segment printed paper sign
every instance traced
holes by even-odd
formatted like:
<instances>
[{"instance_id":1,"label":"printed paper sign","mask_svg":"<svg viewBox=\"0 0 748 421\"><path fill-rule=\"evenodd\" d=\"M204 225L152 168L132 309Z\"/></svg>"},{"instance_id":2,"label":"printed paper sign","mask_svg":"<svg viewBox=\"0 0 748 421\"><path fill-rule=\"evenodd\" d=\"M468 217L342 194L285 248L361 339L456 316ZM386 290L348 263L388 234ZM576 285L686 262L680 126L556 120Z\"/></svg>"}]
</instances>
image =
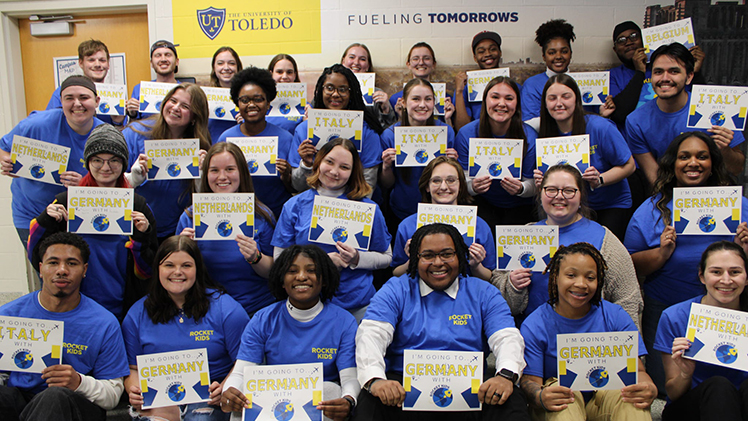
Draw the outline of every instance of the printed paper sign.
<instances>
[{"instance_id":1,"label":"printed paper sign","mask_svg":"<svg viewBox=\"0 0 748 421\"><path fill-rule=\"evenodd\" d=\"M460 233L468 246L475 242L475 234L477 218L477 206L463 206L447 205L423 203L419 203L417 213L417 228L434 223L442 223L454 226Z\"/></svg>"},{"instance_id":2,"label":"printed paper sign","mask_svg":"<svg viewBox=\"0 0 748 421\"><path fill-rule=\"evenodd\" d=\"M581 93L583 105L601 105L605 103L609 90L609 72L569 72L568 75L574 79L578 86Z\"/></svg>"},{"instance_id":3,"label":"printed paper sign","mask_svg":"<svg viewBox=\"0 0 748 421\"><path fill-rule=\"evenodd\" d=\"M71 149L67 147L25 137L14 135L10 153L13 166L11 173L20 177L52 184L56 184L61 185L60 175L67 170L67 166Z\"/></svg>"},{"instance_id":4,"label":"printed paper sign","mask_svg":"<svg viewBox=\"0 0 748 421\"><path fill-rule=\"evenodd\" d=\"M673 225L677 234L708 235L724 235L735 234L738 226L741 222L742 196L742 186L725 186L718 187L673 188Z\"/></svg>"},{"instance_id":5,"label":"printed paper sign","mask_svg":"<svg viewBox=\"0 0 748 421\"><path fill-rule=\"evenodd\" d=\"M45 368L55 365L61 364L61 358L63 350L64 322L60 321L4 316L0 316L0 371L10 371L30 373L41 373Z\"/></svg>"},{"instance_id":6,"label":"printed paper sign","mask_svg":"<svg viewBox=\"0 0 748 421\"><path fill-rule=\"evenodd\" d=\"M270 107L268 112L268 116L291 117L303 117L305 113L306 101L306 83L276 83L277 94L275 99L270 103Z\"/></svg>"},{"instance_id":7,"label":"printed paper sign","mask_svg":"<svg viewBox=\"0 0 748 421\"><path fill-rule=\"evenodd\" d=\"M433 87L435 100L434 115L439 116L445 116L445 104L447 96L446 93L446 83L431 83L432 87Z\"/></svg>"},{"instance_id":8,"label":"printed paper sign","mask_svg":"<svg viewBox=\"0 0 748 421\"><path fill-rule=\"evenodd\" d=\"M140 106L139 111L146 113L160 113L162 102L167 93L177 85L173 83L164 83L145 81L141 81L140 86Z\"/></svg>"},{"instance_id":9,"label":"printed paper sign","mask_svg":"<svg viewBox=\"0 0 748 421\"><path fill-rule=\"evenodd\" d=\"M375 216L376 204L328 197L317 195L314 200L313 211L308 240L313 242L334 245L339 241L353 247L363 250L368 250L373 222Z\"/></svg>"},{"instance_id":10,"label":"printed paper sign","mask_svg":"<svg viewBox=\"0 0 748 421\"><path fill-rule=\"evenodd\" d=\"M61 83L68 77L74 75L84 75L82 68L78 65L79 59L77 55L75 56L57 57L53 58L54 78L55 88L60 87ZM126 60L125 53L111 53L109 60L109 70L103 82L109 84L127 85L126 70Z\"/></svg>"},{"instance_id":11,"label":"printed paper sign","mask_svg":"<svg viewBox=\"0 0 748 421\"><path fill-rule=\"evenodd\" d=\"M425 167L433 159L446 153L448 136L447 126L419 126L421 127L409 126L405 127L399 126L394 127L394 142L396 153L395 165L398 167Z\"/></svg>"},{"instance_id":12,"label":"printed paper sign","mask_svg":"<svg viewBox=\"0 0 748 421\"><path fill-rule=\"evenodd\" d=\"M687 48L695 47L694 33L692 25L691 18L687 18L677 21L642 29L642 34L645 51L647 55L647 60L649 61L651 54L660 46L677 42L682 44Z\"/></svg>"},{"instance_id":13,"label":"printed paper sign","mask_svg":"<svg viewBox=\"0 0 748 421\"><path fill-rule=\"evenodd\" d=\"M104 115L125 116L125 106L128 98L127 93L127 85L110 84L100 83L95 83L97 91L97 95L101 98L97 110L97 115Z\"/></svg>"},{"instance_id":14,"label":"printed paper sign","mask_svg":"<svg viewBox=\"0 0 748 421\"><path fill-rule=\"evenodd\" d=\"M315 408L323 399L323 368L322 363L311 363L309 364L272 365L262 365L246 367L244 371L244 392L249 402L249 408L243 411L242 421L321 421L323 412Z\"/></svg>"},{"instance_id":15,"label":"printed paper sign","mask_svg":"<svg viewBox=\"0 0 748 421\"><path fill-rule=\"evenodd\" d=\"M232 100L229 88L211 87L201 86L208 100L209 118L217 120L236 121L236 117L239 113L239 110Z\"/></svg>"},{"instance_id":16,"label":"printed paper sign","mask_svg":"<svg viewBox=\"0 0 748 421\"><path fill-rule=\"evenodd\" d=\"M68 188L68 232L83 234L100 234L131 235L133 230L132 215L134 200L134 189L72 186Z\"/></svg>"},{"instance_id":17,"label":"printed paper sign","mask_svg":"<svg viewBox=\"0 0 748 421\"><path fill-rule=\"evenodd\" d=\"M255 137L230 137L225 140L228 142L233 143L240 147L247 162L250 173L252 177L259 176L273 176L277 175L276 164L278 145L278 136L257 136Z\"/></svg>"},{"instance_id":18,"label":"printed paper sign","mask_svg":"<svg viewBox=\"0 0 748 421\"><path fill-rule=\"evenodd\" d=\"M196 240L234 240L239 233L252 238L254 233L254 208L255 200L254 193L195 193L192 195L193 201L193 225Z\"/></svg>"},{"instance_id":19,"label":"printed paper sign","mask_svg":"<svg viewBox=\"0 0 748 421\"><path fill-rule=\"evenodd\" d=\"M547 138L538 138L536 142L537 168L543 173L550 167L554 165L567 164L574 166L582 173L589 167L589 135L584 135L566 136Z\"/></svg>"},{"instance_id":20,"label":"printed paper sign","mask_svg":"<svg viewBox=\"0 0 748 421\"><path fill-rule=\"evenodd\" d=\"M501 270L512 270L526 268L530 269L534 272L543 272L558 248L558 227L553 225L496 225L497 255L497 268Z\"/></svg>"},{"instance_id":21,"label":"printed paper sign","mask_svg":"<svg viewBox=\"0 0 748 421\"><path fill-rule=\"evenodd\" d=\"M748 371L748 316L746 312L727 309L692 302L688 322L688 327L685 336L691 343L691 347L684 352L684 357L707 363L744 371Z\"/></svg>"},{"instance_id":22,"label":"printed paper sign","mask_svg":"<svg viewBox=\"0 0 748 421\"><path fill-rule=\"evenodd\" d=\"M576 391L617 390L629 385L636 384L638 380L638 350L639 340L637 331L626 331L622 332L614 332L563 334L557 335L557 363L559 384Z\"/></svg>"},{"instance_id":23,"label":"printed paper sign","mask_svg":"<svg viewBox=\"0 0 748 421\"><path fill-rule=\"evenodd\" d=\"M351 111L319 109L310 109L308 115L308 137L318 150L332 139L339 137L349 139L356 147L357 151L361 152L362 141L363 119L363 111Z\"/></svg>"},{"instance_id":24,"label":"printed paper sign","mask_svg":"<svg viewBox=\"0 0 748 421\"><path fill-rule=\"evenodd\" d=\"M406 395L402 410L429 411L481 411L482 405L478 398L478 390L483 381L483 352L455 351L430 351L405 349L404 354L404 362L403 385ZM462 323L466 320L454 320L455 325Z\"/></svg>"},{"instance_id":25,"label":"printed paper sign","mask_svg":"<svg viewBox=\"0 0 748 421\"><path fill-rule=\"evenodd\" d=\"M171 140L148 140L144 141L145 153L148 159L147 164L148 168L147 179L152 180L193 179L200 177L199 160L199 139L173 139Z\"/></svg>"},{"instance_id":26,"label":"printed paper sign","mask_svg":"<svg viewBox=\"0 0 748 421\"><path fill-rule=\"evenodd\" d=\"M359 82L364 102L366 106L374 105L373 96L375 89L375 73L353 73Z\"/></svg>"},{"instance_id":27,"label":"printed paper sign","mask_svg":"<svg viewBox=\"0 0 748 421\"><path fill-rule=\"evenodd\" d=\"M734 131L744 131L746 124L746 114L748 110L748 87L739 86L693 85L689 106L689 112L687 128L704 128L708 129L714 126L721 126Z\"/></svg>"},{"instance_id":28,"label":"printed paper sign","mask_svg":"<svg viewBox=\"0 0 748 421\"><path fill-rule=\"evenodd\" d=\"M470 102L482 102L485 86L493 79L500 76L510 77L510 68L495 68L497 69L492 69L467 72L467 76L468 98Z\"/></svg>"},{"instance_id":29,"label":"printed paper sign","mask_svg":"<svg viewBox=\"0 0 748 421\"><path fill-rule=\"evenodd\" d=\"M137 356L137 367L144 404L142 409L147 409L202 402L208 402L210 395L209 390L210 380L207 348L150 354Z\"/></svg>"},{"instance_id":30,"label":"printed paper sign","mask_svg":"<svg viewBox=\"0 0 748 421\"><path fill-rule=\"evenodd\" d=\"M469 177L478 177L484 175L488 175L493 179L501 179L505 177L521 178L523 151L523 139L518 139L471 138L469 138Z\"/></svg>"}]
</instances>

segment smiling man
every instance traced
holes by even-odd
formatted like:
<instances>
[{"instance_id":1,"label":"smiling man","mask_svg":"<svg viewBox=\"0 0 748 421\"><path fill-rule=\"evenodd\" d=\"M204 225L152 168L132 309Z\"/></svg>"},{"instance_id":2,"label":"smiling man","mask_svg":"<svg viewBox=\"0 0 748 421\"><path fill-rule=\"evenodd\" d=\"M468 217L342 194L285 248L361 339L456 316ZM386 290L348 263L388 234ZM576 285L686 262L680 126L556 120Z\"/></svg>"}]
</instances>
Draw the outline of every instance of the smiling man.
<instances>
[{"instance_id":1,"label":"smiling man","mask_svg":"<svg viewBox=\"0 0 748 421\"><path fill-rule=\"evenodd\" d=\"M178 71L179 60L176 49L176 45L169 41L165 40L159 40L152 45L150 51L150 60L151 66L156 74L156 78L152 82L167 83L179 83L175 76ZM126 113L131 118L138 119L150 116L151 113L139 113L140 101L140 83L134 86L131 96L126 103Z\"/></svg>"},{"instance_id":2,"label":"smiling man","mask_svg":"<svg viewBox=\"0 0 748 421\"><path fill-rule=\"evenodd\" d=\"M498 33L490 31L482 31L475 35L472 41L472 46L473 58L480 70L494 69L499 67L502 55L501 44L501 37ZM455 106L454 119L454 128L456 132L463 126L480 117L482 102L469 102L467 88L467 74L463 71L458 74L455 78L455 89L453 100ZM462 95L457 94L462 91Z\"/></svg>"},{"instance_id":3,"label":"smiling man","mask_svg":"<svg viewBox=\"0 0 748 421\"><path fill-rule=\"evenodd\" d=\"M89 247L81 237L71 233L61 232L51 236L42 243L39 250L42 257L39 267L42 280L42 290L31 293L0 307L0 315L63 321L64 325L63 347L61 364L49 366L40 374L20 373L12 372L5 385L0 387L0 412L4 420L104 420L106 416L105 410L116 406L124 388L123 377L129 374L122 335L116 318L104 308L80 293L80 287L85 277L88 266Z\"/></svg>"}]
</instances>

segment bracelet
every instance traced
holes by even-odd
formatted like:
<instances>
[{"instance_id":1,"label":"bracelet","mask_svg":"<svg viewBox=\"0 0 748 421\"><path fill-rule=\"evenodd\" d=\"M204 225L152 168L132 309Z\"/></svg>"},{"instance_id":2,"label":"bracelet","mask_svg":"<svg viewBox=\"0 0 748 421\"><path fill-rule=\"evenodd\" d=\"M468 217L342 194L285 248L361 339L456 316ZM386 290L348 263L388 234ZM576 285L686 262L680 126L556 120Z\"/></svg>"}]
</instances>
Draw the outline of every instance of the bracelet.
<instances>
[{"instance_id":1,"label":"bracelet","mask_svg":"<svg viewBox=\"0 0 748 421\"><path fill-rule=\"evenodd\" d=\"M353 410L356 406L355 400L351 397L346 395L346 396L342 397L350 404L350 409Z\"/></svg>"},{"instance_id":2,"label":"bracelet","mask_svg":"<svg viewBox=\"0 0 748 421\"><path fill-rule=\"evenodd\" d=\"M255 259L252 261L246 260L252 265L254 265L258 263L262 258L262 254L261 254L258 249Z\"/></svg>"},{"instance_id":3,"label":"bracelet","mask_svg":"<svg viewBox=\"0 0 748 421\"><path fill-rule=\"evenodd\" d=\"M542 408L547 412L549 412L549 411L546 407L542 399L542 392L544 389L544 387L541 387L539 394L539 400Z\"/></svg>"},{"instance_id":4,"label":"bracelet","mask_svg":"<svg viewBox=\"0 0 748 421\"><path fill-rule=\"evenodd\" d=\"M371 388L375 382L381 380L380 378L374 378L366 384L364 386L364 390L371 394Z\"/></svg>"}]
</instances>

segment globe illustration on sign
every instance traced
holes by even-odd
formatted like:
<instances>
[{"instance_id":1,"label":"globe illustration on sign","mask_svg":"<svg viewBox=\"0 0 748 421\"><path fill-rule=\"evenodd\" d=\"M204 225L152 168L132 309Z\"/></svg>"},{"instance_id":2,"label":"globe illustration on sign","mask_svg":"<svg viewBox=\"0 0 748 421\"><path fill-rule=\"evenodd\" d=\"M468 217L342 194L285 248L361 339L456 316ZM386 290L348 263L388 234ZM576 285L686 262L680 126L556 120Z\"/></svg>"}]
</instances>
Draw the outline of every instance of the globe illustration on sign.
<instances>
[{"instance_id":1,"label":"globe illustration on sign","mask_svg":"<svg viewBox=\"0 0 748 421\"><path fill-rule=\"evenodd\" d=\"M30 352L26 351L20 351L14 355L14 362L17 367L21 369L26 369L30 368L33 364L33 356Z\"/></svg>"},{"instance_id":2,"label":"globe illustration on sign","mask_svg":"<svg viewBox=\"0 0 748 421\"><path fill-rule=\"evenodd\" d=\"M726 120L725 116L722 112L718 111L717 111L710 116L710 121L712 125L720 126L724 125L724 124Z\"/></svg>"},{"instance_id":3,"label":"globe illustration on sign","mask_svg":"<svg viewBox=\"0 0 748 421\"><path fill-rule=\"evenodd\" d=\"M415 154L415 158L417 162L422 164L428 161L428 153L424 150L418 150Z\"/></svg>"},{"instance_id":4,"label":"globe illustration on sign","mask_svg":"<svg viewBox=\"0 0 748 421\"><path fill-rule=\"evenodd\" d=\"M291 110L291 106L287 103L284 103L280 105L279 109L281 113L281 114L285 115L289 114Z\"/></svg>"},{"instance_id":5,"label":"globe illustration on sign","mask_svg":"<svg viewBox=\"0 0 748 421\"><path fill-rule=\"evenodd\" d=\"M534 267L536 260L535 255L531 252L525 252L527 253L523 253L520 257L520 263L523 268L530 268Z\"/></svg>"},{"instance_id":6,"label":"globe illustration on sign","mask_svg":"<svg viewBox=\"0 0 748 421\"><path fill-rule=\"evenodd\" d=\"M590 373L589 378L590 384L594 387L600 388L604 386L608 383L609 379L608 372L604 369L595 369Z\"/></svg>"},{"instance_id":7,"label":"globe illustration on sign","mask_svg":"<svg viewBox=\"0 0 748 421\"><path fill-rule=\"evenodd\" d=\"M338 241L345 243L348 237L348 233L346 229L341 227L342 228L338 228L333 231L332 236L333 240L337 242Z\"/></svg>"},{"instance_id":8,"label":"globe illustration on sign","mask_svg":"<svg viewBox=\"0 0 748 421\"><path fill-rule=\"evenodd\" d=\"M496 162L498 163L492 163L489 167L488 171L491 176L495 177L500 175L502 171L502 167L500 163Z\"/></svg>"},{"instance_id":9,"label":"globe illustration on sign","mask_svg":"<svg viewBox=\"0 0 748 421\"><path fill-rule=\"evenodd\" d=\"M96 217L95 217L93 221L93 226L95 230L99 232L103 232L107 230L110 224L108 217L104 215L100 215Z\"/></svg>"},{"instance_id":10,"label":"globe illustration on sign","mask_svg":"<svg viewBox=\"0 0 748 421\"><path fill-rule=\"evenodd\" d=\"M449 406L452 402L453 399L452 395L452 391L448 388L443 386L436 389L433 393L432 398L435 404L440 407L445 407Z\"/></svg>"},{"instance_id":11,"label":"globe illustration on sign","mask_svg":"<svg viewBox=\"0 0 748 421\"><path fill-rule=\"evenodd\" d=\"M110 111L110 107L108 103L106 102L102 102L99 106L99 111L102 113L107 113Z\"/></svg>"},{"instance_id":12,"label":"globe illustration on sign","mask_svg":"<svg viewBox=\"0 0 748 421\"><path fill-rule=\"evenodd\" d=\"M254 160L250 160L248 163L248 166L250 174L254 174L258 169L259 168L259 164Z\"/></svg>"},{"instance_id":13,"label":"globe illustration on sign","mask_svg":"<svg viewBox=\"0 0 748 421\"><path fill-rule=\"evenodd\" d=\"M155 107L158 112L159 111L161 110L161 106L162 102L160 101L155 104Z\"/></svg>"},{"instance_id":14,"label":"globe illustration on sign","mask_svg":"<svg viewBox=\"0 0 748 421\"><path fill-rule=\"evenodd\" d=\"M233 230L232 224L228 221L223 221L218 224L217 229L218 234L223 237L227 237L230 236Z\"/></svg>"},{"instance_id":15,"label":"globe illustration on sign","mask_svg":"<svg viewBox=\"0 0 748 421\"><path fill-rule=\"evenodd\" d=\"M185 398L185 386L180 383L174 383L168 388L167 393L170 400L174 402L178 402Z\"/></svg>"},{"instance_id":16,"label":"globe illustration on sign","mask_svg":"<svg viewBox=\"0 0 748 421\"><path fill-rule=\"evenodd\" d=\"M705 215L699 219L698 223L699 229L703 232L708 233L713 231L716 227L716 222L712 215Z\"/></svg>"},{"instance_id":17,"label":"globe illustration on sign","mask_svg":"<svg viewBox=\"0 0 748 421\"><path fill-rule=\"evenodd\" d=\"M172 177L178 177L181 172L181 168L179 164L177 163L171 163L167 168L167 173Z\"/></svg>"},{"instance_id":18,"label":"globe illustration on sign","mask_svg":"<svg viewBox=\"0 0 748 421\"><path fill-rule=\"evenodd\" d=\"M214 113L216 117L221 118L225 116L226 115L226 111L221 105L214 110Z\"/></svg>"},{"instance_id":19,"label":"globe illustration on sign","mask_svg":"<svg viewBox=\"0 0 748 421\"><path fill-rule=\"evenodd\" d=\"M589 103L593 100L593 96L591 92L585 92L582 97L584 103Z\"/></svg>"},{"instance_id":20,"label":"globe illustration on sign","mask_svg":"<svg viewBox=\"0 0 748 421\"><path fill-rule=\"evenodd\" d=\"M45 170L43 166L39 165L35 165L30 168L30 172L32 176L33 177L37 179L44 177L46 171Z\"/></svg>"},{"instance_id":21,"label":"globe illustration on sign","mask_svg":"<svg viewBox=\"0 0 748 421\"><path fill-rule=\"evenodd\" d=\"M277 404L273 409L273 414L276 420L281 421L287 421L293 418L294 413L294 409L293 404L287 400L283 400Z\"/></svg>"},{"instance_id":22,"label":"globe illustration on sign","mask_svg":"<svg viewBox=\"0 0 748 421\"><path fill-rule=\"evenodd\" d=\"M718 360L722 363L726 364L730 364L736 361L738 354L736 348L729 344L725 344L718 347L716 351L716 356Z\"/></svg>"}]
</instances>

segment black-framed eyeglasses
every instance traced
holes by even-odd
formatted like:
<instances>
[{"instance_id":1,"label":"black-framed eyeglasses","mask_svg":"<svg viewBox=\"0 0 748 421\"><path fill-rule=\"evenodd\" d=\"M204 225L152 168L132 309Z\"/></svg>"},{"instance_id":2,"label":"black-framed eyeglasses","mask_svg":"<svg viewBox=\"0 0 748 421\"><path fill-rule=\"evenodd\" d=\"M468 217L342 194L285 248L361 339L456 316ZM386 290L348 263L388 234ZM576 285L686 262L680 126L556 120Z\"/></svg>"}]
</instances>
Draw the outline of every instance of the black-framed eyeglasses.
<instances>
[{"instance_id":1,"label":"black-framed eyeglasses","mask_svg":"<svg viewBox=\"0 0 748 421\"><path fill-rule=\"evenodd\" d=\"M118 157L114 157L109 159L102 159L98 157L94 157L89 160L90 166L96 169L101 169L106 162L111 169L118 169L122 168L123 164L122 160Z\"/></svg>"},{"instance_id":2,"label":"black-framed eyeglasses","mask_svg":"<svg viewBox=\"0 0 748 421\"><path fill-rule=\"evenodd\" d=\"M456 255L455 251L451 249L447 249L437 253L430 251L426 251L418 254L418 258L426 262L433 262L438 255L441 261L449 261L453 259Z\"/></svg>"},{"instance_id":3,"label":"black-framed eyeglasses","mask_svg":"<svg viewBox=\"0 0 748 421\"><path fill-rule=\"evenodd\" d=\"M337 87L332 84L325 84L323 87L324 92L328 94L332 94L337 91L339 95L344 96L349 94L351 89L347 86L339 86Z\"/></svg>"},{"instance_id":4,"label":"black-framed eyeglasses","mask_svg":"<svg viewBox=\"0 0 748 421\"><path fill-rule=\"evenodd\" d=\"M616 39L615 43L618 45L625 45L629 40L633 42L635 42L639 39L641 35L637 32L634 32L628 36L621 36Z\"/></svg>"},{"instance_id":5,"label":"black-framed eyeglasses","mask_svg":"<svg viewBox=\"0 0 748 421\"><path fill-rule=\"evenodd\" d=\"M263 104L266 100L265 96L260 95L257 95L253 96L243 96L238 98L238 102L244 105L246 105L252 102L256 104Z\"/></svg>"},{"instance_id":6,"label":"black-framed eyeglasses","mask_svg":"<svg viewBox=\"0 0 748 421\"><path fill-rule=\"evenodd\" d=\"M560 192L565 199L571 199L575 197L579 189L575 188L565 188L561 189L554 187L547 186L542 188L546 197L553 199L557 197Z\"/></svg>"}]
</instances>

